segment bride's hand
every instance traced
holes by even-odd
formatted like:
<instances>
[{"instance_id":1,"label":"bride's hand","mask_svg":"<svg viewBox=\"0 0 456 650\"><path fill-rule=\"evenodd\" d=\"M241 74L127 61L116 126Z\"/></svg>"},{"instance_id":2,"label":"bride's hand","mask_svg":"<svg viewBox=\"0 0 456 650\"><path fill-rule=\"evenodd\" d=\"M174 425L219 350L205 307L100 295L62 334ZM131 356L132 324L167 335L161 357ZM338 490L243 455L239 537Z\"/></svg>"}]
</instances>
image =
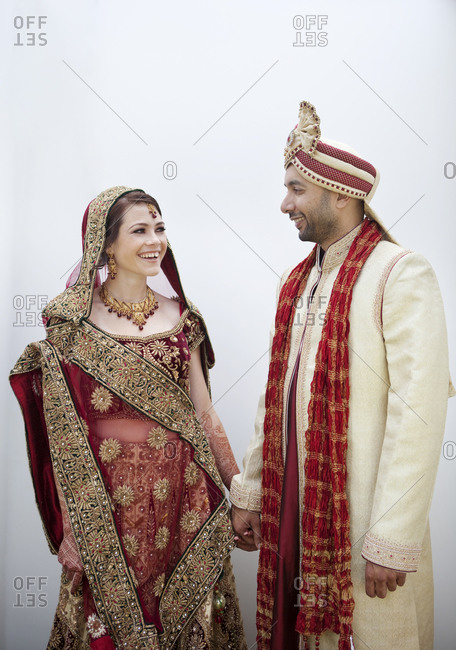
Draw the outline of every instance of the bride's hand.
<instances>
[{"instance_id":1,"label":"bride's hand","mask_svg":"<svg viewBox=\"0 0 456 650\"><path fill-rule=\"evenodd\" d=\"M82 581L83 573L83 569L75 539L71 531L66 531L62 542L59 548L58 557L58 561L62 564L66 577L71 583L70 591L73 595L76 592Z\"/></svg>"}]
</instances>

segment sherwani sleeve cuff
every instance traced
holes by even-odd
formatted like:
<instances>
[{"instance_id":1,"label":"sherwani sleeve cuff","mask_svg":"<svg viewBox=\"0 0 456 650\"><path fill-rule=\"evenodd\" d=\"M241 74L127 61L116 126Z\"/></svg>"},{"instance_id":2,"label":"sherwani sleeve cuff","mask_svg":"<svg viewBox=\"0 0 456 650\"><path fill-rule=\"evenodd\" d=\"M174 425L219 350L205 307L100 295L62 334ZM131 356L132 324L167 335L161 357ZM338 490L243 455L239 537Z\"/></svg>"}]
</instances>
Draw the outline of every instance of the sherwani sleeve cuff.
<instances>
[{"instance_id":1,"label":"sherwani sleeve cuff","mask_svg":"<svg viewBox=\"0 0 456 650\"><path fill-rule=\"evenodd\" d=\"M239 474L233 477L230 489L230 500L233 505L243 509L255 512L261 512L261 483L257 488L255 485L245 486L242 481L242 474Z\"/></svg>"},{"instance_id":2,"label":"sherwani sleeve cuff","mask_svg":"<svg viewBox=\"0 0 456 650\"><path fill-rule=\"evenodd\" d=\"M261 512L262 477L263 459L264 426L265 408L265 390L260 396L255 423L255 430L243 460L243 472L234 476L231 483L230 490L230 499L232 504L240 508L256 512Z\"/></svg>"},{"instance_id":3,"label":"sherwani sleeve cuff","mask_svg":"<svg viewBox=\"0 0 456 650\"><path fill-rule=\"evenodd\" d=\"M263 391L260 397L255 424L255 430L243 460L243 472L234 476L231 483L230 490L230 499L232 504L240 508L256 512L261 512L261 506L263 454L264 431L263 427L265 412L265 391Z\"/></svg>"},{"instance_id":4,"label":"sherwani sleeve cuff","mask_svg":"<svg viewBox=\"0 0 456 650\"><path fill-rule=\"evenodd\" d=\"M405 572L413 572L417 571L421 552L421 546L410 546L402 545L383 539L378 538L366 533L362 550L362 557L367 560L375 564L398 571Z\"/></svg>"}]
</instances>

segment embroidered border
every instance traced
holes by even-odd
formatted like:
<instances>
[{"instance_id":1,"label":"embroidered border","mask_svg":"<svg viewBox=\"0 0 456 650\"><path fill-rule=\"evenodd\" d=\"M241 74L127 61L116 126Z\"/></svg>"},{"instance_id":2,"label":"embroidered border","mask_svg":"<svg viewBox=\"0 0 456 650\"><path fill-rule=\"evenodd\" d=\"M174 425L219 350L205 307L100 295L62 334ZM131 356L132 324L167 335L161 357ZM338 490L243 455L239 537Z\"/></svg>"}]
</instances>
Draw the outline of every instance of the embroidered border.
<instances>
[{"instance_id":1,"label":"embroidered border","mask_svg":"<svg viewBox=\"0 0 456 650\"><path fill-rule=\"evenodd\" d=\"M175 326L168 330L161 332L154 333L144 336L136 336L110 333L98 328L99 330L103 332L108 336L118 341L137 341L143 343L163 338L168 338L183 329L184 323L190 312L187 307L183 312Z\"/></svg>"},{"instance_id":2,"label":"embroidered border","mask_svg":"<svg viewBox=\"0 0 456 650\"><path fill-rule=\"evenodd\" d=\"M50 445L50 451L56 478L60 483L68 510L72 530L79 549L85 572L92 592L99 616L109 629L117 646L130 650L138 647L159 649L156 629L151 626L145 629L141 606L121 547L103 479L87 439L87 432L76 411L56 353L49 343L43 342L41 346L43 351L43 404ZM65 453L61 451L59 443L62 438L66 438ZM144 644L138 645L140 639Z\"/></svg>"},{"instance_id":3,"label":"embroidered border","mask_svg":"<svg viewBox=\"0 0 456 650\"><path fill-rule=\"evenodd\" d=\"M227 538L231 540L232 536L228 507L225 501L222 507L207 521L186 551L185 560L178 564L170 578L161 597L159 608L161 619L165 629L164 633L160 635L160 649L172 648L198 608L206 598L215 585L222 572L223 561L235 547L234 542L227 543ZM205 578L201 581L201 574L204 569ZM212 548L210 553L208 547Z\"/></svg>"},{"instance_id":4,"label":"embroidered border","mask_svg":"<svg viewBox=\"0 0 456 650\"><path fill-rule=\"evenodd\" d=\"M402 545L372 536L367 533L365 537L361 555L363 558L377 564L399 571L412 572L417 571L421 552L421 546L410 546Z\"/></svg>"},{"instance_id":5,"label":"embroidered border","mask_svg":"<svg viewBox=\"0 0 456 650\"><path fill-rule=\"evenodd\" d=\"M39 349L36 344L32 343L27 346L22 354L11 371L9 376L30 372L39 369L41 366L41 353Z\"/></svg>"}]
</instances>

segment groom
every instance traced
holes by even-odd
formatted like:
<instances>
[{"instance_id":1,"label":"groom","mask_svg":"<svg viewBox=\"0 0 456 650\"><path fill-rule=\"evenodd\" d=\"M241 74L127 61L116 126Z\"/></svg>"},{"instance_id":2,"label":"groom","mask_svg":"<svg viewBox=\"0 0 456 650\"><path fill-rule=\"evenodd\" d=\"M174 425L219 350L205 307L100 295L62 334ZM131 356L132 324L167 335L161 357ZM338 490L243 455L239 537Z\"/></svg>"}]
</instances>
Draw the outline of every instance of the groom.
<instances>
[{"instance_id":1,"label":"groom","mask_svg":"<svg viewBox=\"0 0 456 650\"><path fill-rule=\"evenodd\" d=\"M234 477L231 486L232 520L240 549L253 550L260 547L257 608L258 649L355 647L416 649L433 647L433 589L428 516L443 436L449 387L447 339L442 302L434 271L422 256L398 247L369 204L379 182L378 170L348 146L321 138L320 120L314 107L305 101L300 104L299 123L289 134L285 151L285 196L281 208L297 228L300 240L316 242L311 255L281 278L267 387L260 399L254 434L244 459L244 472Z\"/></svg>"}]
</instances>

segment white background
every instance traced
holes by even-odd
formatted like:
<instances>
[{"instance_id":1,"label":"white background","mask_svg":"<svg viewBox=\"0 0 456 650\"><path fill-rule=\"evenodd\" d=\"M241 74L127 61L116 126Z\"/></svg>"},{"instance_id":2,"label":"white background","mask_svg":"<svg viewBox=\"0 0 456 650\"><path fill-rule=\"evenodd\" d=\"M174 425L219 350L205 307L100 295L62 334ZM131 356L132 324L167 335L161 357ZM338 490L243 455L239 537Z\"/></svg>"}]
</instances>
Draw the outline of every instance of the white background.
<instances>
[{"instance_id":1,"label":"white background","mask_svg":"<svg viewBox=\"0 0 456 650\"><path fill-rule=\"evenodd\" d=\"M42 338L43 328L33 325L38 308L20 304L24 296L51 298L62 290L67 272L80 256L80 224L85 207L101 190L120 184L142 188L156 197L163 211L187 295L199 306L208 324L218 360L212 376L214 399L240 463L252 432L257 399L267 375L268 328L273 317L276 282L283 269L300 261L310 250L279 209L283 193L283 146L297 119L299 101L306 98L318 108L324 136L350 144L381 170L382 179L372 205L403 246L424 253L436 270L446 308L453 376L456 324L454 203L456 180L444 177L444 163L456 163L454 66L456 7L451 0L360 2L247 2L160 2L105 0L55 1L8 1L0 9L3 116L1 156L2 201L1 284L3 298L1 395L3 406L1 448L0 648L10 650L45 648L56 603L59 568L56 558L49 554L38 516L28 470L21 414L5 377L28 342ZM454 505L456 460L441 459L432 511L436 616L436 649L454 648L456 522ZM253 647L257 555L234 552L234 562L249 645ZM327 45L296 47L315 27L303 28L298 38L293 24L294 16L327 15ZM446 441L455 440L456 399L449 402ZM27 16L46 16L46 25L17 28ZM178 168L175 180L164 179L163 164L172 160ZM41 575L48 583L41 589L21 582ZM47 607L32 606L40 594ZM45 34L46 46L37 45L39 33ZM455 172L456 166L448 165L447 176Z\"/></svg>"}]
</instances>

